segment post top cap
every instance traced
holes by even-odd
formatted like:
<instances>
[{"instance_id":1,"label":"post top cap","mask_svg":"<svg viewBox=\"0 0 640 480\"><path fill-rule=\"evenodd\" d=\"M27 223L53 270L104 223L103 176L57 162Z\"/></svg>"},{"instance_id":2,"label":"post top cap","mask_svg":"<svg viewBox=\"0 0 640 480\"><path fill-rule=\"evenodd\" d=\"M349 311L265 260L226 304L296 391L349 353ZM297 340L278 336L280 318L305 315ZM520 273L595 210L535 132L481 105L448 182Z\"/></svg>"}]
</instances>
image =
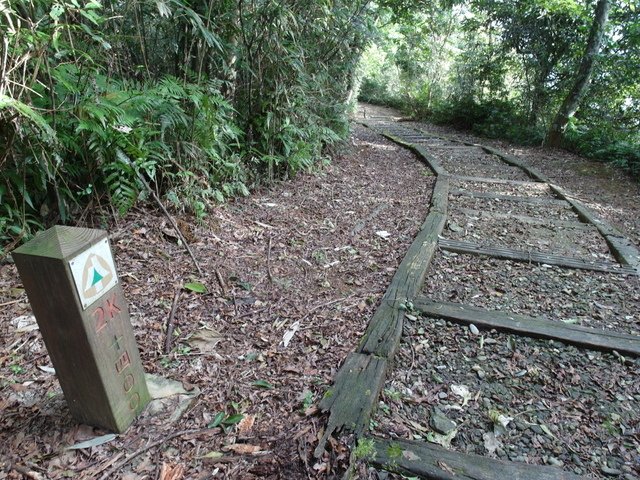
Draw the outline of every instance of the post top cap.
<instances>
[{"instance_id":1,"label":"post top cap","mask_svg":"<svg viewBox=\"0 0 640 480\"><path fill-rule=\"evenodd\" d=\"M19 255L26 255L46 257L57 259L66 259L75 255L106 237L107 233L106 230L56 225L48 230L38 233L34 238L17 249L12 253Z\"/></svg>"}]
</instances>

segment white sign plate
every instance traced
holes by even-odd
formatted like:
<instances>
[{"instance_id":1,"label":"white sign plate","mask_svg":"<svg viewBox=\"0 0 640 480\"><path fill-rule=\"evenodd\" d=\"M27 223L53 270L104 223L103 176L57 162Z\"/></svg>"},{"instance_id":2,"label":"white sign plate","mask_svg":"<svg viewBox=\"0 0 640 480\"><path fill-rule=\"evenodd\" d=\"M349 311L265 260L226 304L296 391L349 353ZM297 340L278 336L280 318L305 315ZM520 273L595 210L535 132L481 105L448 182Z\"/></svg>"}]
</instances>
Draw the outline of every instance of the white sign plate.
<instances>
[{"instance_id":1,"label":"white sign plate","mask_svg":"<svg viewBox=\"0 0 640 480\"><path fill-rule=\"evenodd\" d=\"M77 291L84 311L88 307L101 297L103 293L112 288L118 281L114 262L109 245L108 238L84 251L69 261L69 264Z\"/></svg>"}]
</instances>

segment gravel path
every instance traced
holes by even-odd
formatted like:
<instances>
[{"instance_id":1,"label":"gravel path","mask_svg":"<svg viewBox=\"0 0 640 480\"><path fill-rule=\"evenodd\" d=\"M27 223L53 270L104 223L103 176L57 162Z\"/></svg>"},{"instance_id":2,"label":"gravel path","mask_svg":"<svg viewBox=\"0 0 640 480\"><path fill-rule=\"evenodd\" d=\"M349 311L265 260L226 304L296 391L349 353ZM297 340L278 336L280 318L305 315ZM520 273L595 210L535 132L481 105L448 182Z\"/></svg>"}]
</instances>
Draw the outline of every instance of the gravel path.
<instances>
[{"instance_id":1,"label":"gravel path","mask_svg":"<svg viewBox=\"0 0 640 480\"><path fill-rule=\"evenodd\" d=\"M474 335L469 328L434 319L419 318L405 324L405 333L394 371L389 375L374 423L376 433L389 438L423 439L447 445L457 451L528 463L559 466L589 478L601 478L607 474L636 480L640 463L640 361L564 345L556 341L542 341L488 331Z\"/></svg>"},{"instance_id":2,"label":"gravel path","mask_svg":"<svg viewBox=\"0 0 640 480\"><path fill-rule=\"evenodd\" d=\"M550 341L545 341L453 324L438 318L424 318L409 309L395 367L388 375L377 415L372 422L374 433L385 437L428 441L456 451L525 463L558 467L588 478L612 477L639 480L640 472L640 359L628 359L615 352L603 353ZM423 294L430 300L451 302L629 334L640 335L640 280L638 276L611 274L437 251L427 273ZM545 183L516 184L454 179L451 183L448 219L441 236L447 239L574 257L590 261L616 262L595 226L583 223L568 205L544 202L557 197ZM421 128L465 141L495 146L529 162L564 187L578 193L577 198L636 239L640 220L638 186L631 186L619 175L585 179L558 166L582 169L577 159L558 151L563 161L540 155L540 149L519 149L426 124L403 122L396 128ZM529 180L525 173L476 148L451 148L452 142L428 150L450 174L514 180ZM491 195L529 197L531 202L521 202ZM372 109L390 119L394 112ZM596 194L600 185L605 195Z\"/></svg>"}]
</instances>

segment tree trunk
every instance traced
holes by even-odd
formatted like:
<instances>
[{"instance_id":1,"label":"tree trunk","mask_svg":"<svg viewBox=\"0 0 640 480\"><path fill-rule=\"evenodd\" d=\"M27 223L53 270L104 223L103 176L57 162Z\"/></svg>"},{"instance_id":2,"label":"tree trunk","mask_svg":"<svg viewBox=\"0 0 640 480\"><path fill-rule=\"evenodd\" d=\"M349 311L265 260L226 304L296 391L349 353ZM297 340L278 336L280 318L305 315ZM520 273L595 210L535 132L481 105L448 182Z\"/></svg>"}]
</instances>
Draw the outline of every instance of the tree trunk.
<instances>
[{"instance_id":1,"label":"tree trunk","mask_svg":"<svg viewBox=\"0 0 640 480\"><path fill-rule=\"evenodd\" d=\"M598 0L595 11L594 20L590 32L585 52L582 58L580 66L576 75L575 82L562 104L547 134L545 141L545 145L552 147L559 147L562 142L566 128L570 119L575 113L588 88L596 56L599 52L607 21L610 7L610 0Z\"/></svg>"}]
</instances>

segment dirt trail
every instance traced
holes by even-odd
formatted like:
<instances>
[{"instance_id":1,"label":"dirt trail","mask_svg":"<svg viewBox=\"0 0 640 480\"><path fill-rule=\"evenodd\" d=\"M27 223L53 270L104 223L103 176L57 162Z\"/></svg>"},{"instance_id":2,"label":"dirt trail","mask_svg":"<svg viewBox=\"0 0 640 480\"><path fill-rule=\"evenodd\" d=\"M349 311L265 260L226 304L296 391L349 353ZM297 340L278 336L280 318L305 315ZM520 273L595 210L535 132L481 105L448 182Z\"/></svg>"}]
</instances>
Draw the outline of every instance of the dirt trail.
<instances>
[{"instance_id":1,"label":"dirt trail","mask_svg":"<svg viewBox=\"0 0 640 480\"><path fill-rule=\"evenodd\" d=\"M184 478L327 478L344 469L349 452L337 442L322 460L311 459L323 421L312 408L325 391L342 361L355 347L377 303L426 214L435 177L413 155L361 126L354 126L352 137L326 167L258 191L249 197L215 207L202 226L179 214L180 224L206 275L199 279L188 256L162 214L150 207L135 211L109 228L118 271L129 305L145 371L180 381L187 389L201 392L187 413L173 425L167 422L170 412L144 415L124 434L104 445L81 451L64 451L64 447L106 433L76 424L69 415L35 323L14 265L0 266L0 436L0 478L21 478L17 471L33 472L33 478L98 478L129 454L182 430L188 432L140 455L116 470L110 478L156 479L163 465L184 469ZM181 291L175 317L175 332L171 354L163 354L167 322L176 291ZM244 423L197 434L213 422L219 412L244 415ZM204 282L209 293L201 295L180 288L189 281ZM287 347L282 344L285 332L293 332Z\"/></svg>"}]
</instances>

